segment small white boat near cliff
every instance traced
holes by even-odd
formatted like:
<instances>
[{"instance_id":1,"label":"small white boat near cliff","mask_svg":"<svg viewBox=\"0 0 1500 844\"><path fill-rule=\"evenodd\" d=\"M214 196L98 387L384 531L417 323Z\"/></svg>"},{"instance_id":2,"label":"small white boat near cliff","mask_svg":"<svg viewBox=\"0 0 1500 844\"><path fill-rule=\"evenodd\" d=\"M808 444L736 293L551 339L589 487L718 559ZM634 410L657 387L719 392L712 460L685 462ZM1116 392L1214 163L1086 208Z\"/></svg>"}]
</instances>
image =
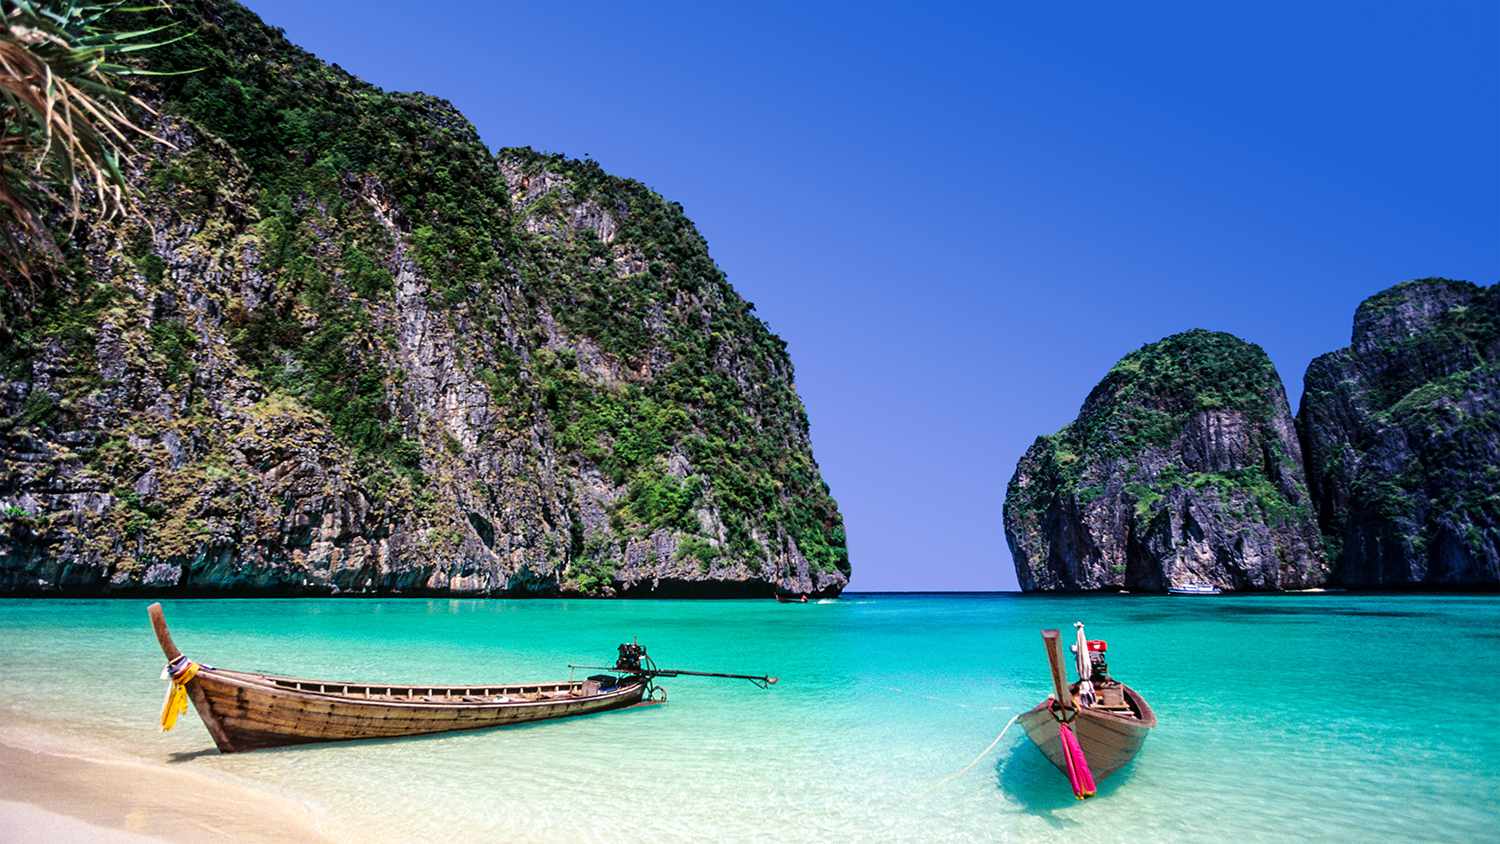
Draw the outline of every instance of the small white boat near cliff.
<instances>
[{"instance_id":1,"label":"small white boat near cliff","mask_svg":"<svg viewBox=\"0 0 1500 844\"><path fill-rule=\"evenodd\" d=\"M1175 595L1218 595L1223 592L1219 587L1205 583L1187 583L1179 585L1169 585L1168 594Z\"/></svg>"}]
</instances>

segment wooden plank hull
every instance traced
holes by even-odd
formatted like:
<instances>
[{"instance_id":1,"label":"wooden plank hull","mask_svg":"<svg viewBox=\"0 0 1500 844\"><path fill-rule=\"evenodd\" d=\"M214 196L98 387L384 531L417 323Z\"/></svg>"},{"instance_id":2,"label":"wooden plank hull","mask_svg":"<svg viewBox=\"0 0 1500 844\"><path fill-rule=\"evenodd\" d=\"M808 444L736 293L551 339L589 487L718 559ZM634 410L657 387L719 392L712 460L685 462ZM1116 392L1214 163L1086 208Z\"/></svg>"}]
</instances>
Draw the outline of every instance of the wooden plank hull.
<instances>
[{"instance_id":1,"label":"wooden plank hull","mask_svg":"<svg viewBox=\"0 0 1500 844\"><path fill-rule=\"evenodd\" d=\"M1095 709L1078 709L1072 725L1094 778L1101 782L1129 762L1138 752L1152 728L1156 727L1156 717L1144 699L1126 685L1124 692L1134 711L1130 714L1119 714ZM1054 697L1050 696L1034 708L1022 715L1019 721L1029 738L1060 771L1066 774L1067 768L1056 719L1053 713Z\"/></svg>"},{"instance_id":2,"label":"wooden plank hull","mask_svg":"<svg viewBox=\"0 0 1500 844\"><path fill-rule=\"evenodd\" d=\"M472 687L393 687L303 680L204 668L188 683L190 698L220 750L225 753L304 743L395 737L485 728L606 711L640 703L646 687L642 680L629 680L604 691L579 681L512 686Z\"/></svg>"},{"instance_id":3,"label":"wooden plank hull","mask_svg":"<svg viewBox=\"0 0 1500 844\"><path fill-rule=\"evenodd\" d=\"M587 680L484 686L417 686L310 680L214 668L193 663L182 654L169 633L160 604L151 604L147 612L174 682L182 685L220 751L230 753L286 745L347 740L387 738L494 727L605 711L639 704L646 693L649 681L639 674L597 675Z\"/></svg>"}]
</instances>

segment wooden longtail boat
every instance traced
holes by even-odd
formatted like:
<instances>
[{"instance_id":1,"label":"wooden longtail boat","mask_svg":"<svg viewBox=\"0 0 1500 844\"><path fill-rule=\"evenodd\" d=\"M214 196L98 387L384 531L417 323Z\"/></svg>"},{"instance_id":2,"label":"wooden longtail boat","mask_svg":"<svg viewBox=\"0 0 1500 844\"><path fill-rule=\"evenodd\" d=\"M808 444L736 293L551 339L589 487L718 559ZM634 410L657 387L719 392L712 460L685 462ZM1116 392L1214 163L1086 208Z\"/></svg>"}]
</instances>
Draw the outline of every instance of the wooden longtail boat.
<instances>
[{"instance_id":1,"label":"wooden longtail boat","mask_svg":"<svg viewBox=\"0 0 1500 844\"><path fill-rule=\"evenodd\" d=\"M585 679L538 683L459 686L417 686L312 680L217 668L189 661L172 641L159 603L147 608L158 641L168 661L167 673L172 682L167 707L173 706L172 693L181 690L192 703L220 751L230 753L284 745L358 739L385 738L500 726L618 709L639 703L654 690L655 677L689 674L747 679L760 685L775 683L775 678L658 670L638 644L621 645L621 661L609 668L621 676L600 674ZM163 727L168 730L177 717L163 710Z\"/></svg>"},{"instance_id":2,"label":"wooden longtail boat","mask_svg":"<svg viewBox=\"0 0 1500 844\"><path fill-rule=\"evenodd\" d=\"M1042 635L1048 651L1055 693L1021 716L1019 722L1031 740L1052 763L1067 776L1068 766L1058 728L1059 723L1069 724L1082 748L1087 764L1097 782L1116 772L1137 754L1157 719L1147 701L1137 691L1095 670L1090 678L1083 678L1077 683L1068 684L1058 630L1044 630ZM1085 706L1079 695L1082 679L1090 679L1096 700Z\"/></svg>"}]
</instances>

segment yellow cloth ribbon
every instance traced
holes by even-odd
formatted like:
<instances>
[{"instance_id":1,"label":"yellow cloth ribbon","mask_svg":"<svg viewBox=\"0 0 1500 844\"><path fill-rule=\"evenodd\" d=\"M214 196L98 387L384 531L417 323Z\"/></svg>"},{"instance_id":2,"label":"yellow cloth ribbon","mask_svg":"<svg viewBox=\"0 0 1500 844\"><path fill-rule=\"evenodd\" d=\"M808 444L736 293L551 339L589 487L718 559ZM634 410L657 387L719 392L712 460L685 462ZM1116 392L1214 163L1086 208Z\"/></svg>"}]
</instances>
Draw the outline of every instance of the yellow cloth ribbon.
<instances>
[{"instance_id":1,"label":"yellow cloth ribbon","mask_svg":"<svg viewBox=\"0 0 1500 844\"><path fill-rule=\"evenodd\" d=\"M189 661L185 670L178 676L170 678L160 717L160 724L163 732L172 730L179 716L187 711L188 697L186 684L197 674L199 667L197 663Z\"/></svg>"}]
</instances>

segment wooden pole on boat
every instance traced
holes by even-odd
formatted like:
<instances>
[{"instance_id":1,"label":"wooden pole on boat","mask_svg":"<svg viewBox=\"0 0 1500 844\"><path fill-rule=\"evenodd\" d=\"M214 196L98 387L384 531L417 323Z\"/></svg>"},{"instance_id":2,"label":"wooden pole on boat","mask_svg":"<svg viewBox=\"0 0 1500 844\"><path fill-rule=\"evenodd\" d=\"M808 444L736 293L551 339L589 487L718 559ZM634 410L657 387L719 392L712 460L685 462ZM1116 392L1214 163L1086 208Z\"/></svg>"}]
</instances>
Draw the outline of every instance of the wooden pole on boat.
<instances>
[{"instance_id":1,"label":"wooden pole on boat","mask_svg":"<svg viewBox=\"0 0 1500 844\"><path fill-rule=\"evenodd\" d=\"M1066 673L1059 631L1054 628L1041 631L1047 651L1054 687L1055 699L1065 715L1071 712L1074 708Z\"/></svg>"},{"instance_id":2,"label":"wooden pole on boat","mask_svg":"<svg viewBox=\"0 0 1500 844\"><path fill-rule=\"evenodd\" d=\"M166 624L162 608L159 603L152 603L148 608L148 613L155 635L169 663L183 655L172 639Z\"/></svg>"},{"instance_id":3,"label":"wooden pole on boat","mask_svg":"<svg viewBox=\"0 0 1500 844\"><path fill-rule=\"evenodd\" d=\"M190 679L187 683L187 692L190 699L220 751L226 753L234 752L238 749L209 704L206 694L200 683ZM182 657L182 653L173 641L165 621L162 606L158 603L153 603L148 606L148 614L156 637L169 664Z\"/></svg>"}]
</instances>

